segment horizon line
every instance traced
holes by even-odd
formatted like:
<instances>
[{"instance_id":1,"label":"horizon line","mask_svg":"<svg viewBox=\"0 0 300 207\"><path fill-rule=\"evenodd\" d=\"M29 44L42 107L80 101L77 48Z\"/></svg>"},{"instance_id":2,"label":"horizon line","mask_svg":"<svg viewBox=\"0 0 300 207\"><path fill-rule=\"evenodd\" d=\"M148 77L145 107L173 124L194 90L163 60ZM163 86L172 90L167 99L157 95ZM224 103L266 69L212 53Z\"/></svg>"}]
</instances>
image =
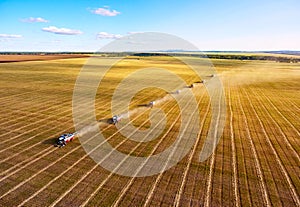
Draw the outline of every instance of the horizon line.
<instances>
[{"instance_id":1,"label":"horizon line","mask_svg":"<svg viewBox=\"0 0 300 207\"><path fill-rule=\"evenodd\" d=\"M251 53L260 52L293 52L300 53L300 50L181 50L173 49L175 50L170 49L172 50L166 50L148 51L115 51L117 52L109 51L79 51L81 50L75 51L0 51L0 53L134 53L138 52L142 53L145 52L227 52L247 52Z\"/></svg>"}]
</instances>

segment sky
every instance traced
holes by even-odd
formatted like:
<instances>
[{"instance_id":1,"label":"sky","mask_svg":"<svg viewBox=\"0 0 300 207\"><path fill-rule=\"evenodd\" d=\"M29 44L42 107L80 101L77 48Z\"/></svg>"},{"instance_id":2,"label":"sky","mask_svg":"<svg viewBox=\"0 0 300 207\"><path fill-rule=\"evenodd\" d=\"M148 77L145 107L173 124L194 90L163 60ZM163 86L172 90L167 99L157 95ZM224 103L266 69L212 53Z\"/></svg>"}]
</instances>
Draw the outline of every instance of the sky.
<instances>
[{"instance_id":1,"label":"sky","mask_svg":"<svg viewBox=\"0 0 300 207\"><path fill-rule=\"evenodd\" d=\"M175 35L188 41L195 45L199 50L204 51L216 50L221 51L252 51L275 50L300 50L300 0L183 0L153 0L149 1L143 0L0 0L0 51L46 51L51 52L72 51L95 52L108 43L127 35L139 32L160 32Z\"/></svg>"}]
</instances>

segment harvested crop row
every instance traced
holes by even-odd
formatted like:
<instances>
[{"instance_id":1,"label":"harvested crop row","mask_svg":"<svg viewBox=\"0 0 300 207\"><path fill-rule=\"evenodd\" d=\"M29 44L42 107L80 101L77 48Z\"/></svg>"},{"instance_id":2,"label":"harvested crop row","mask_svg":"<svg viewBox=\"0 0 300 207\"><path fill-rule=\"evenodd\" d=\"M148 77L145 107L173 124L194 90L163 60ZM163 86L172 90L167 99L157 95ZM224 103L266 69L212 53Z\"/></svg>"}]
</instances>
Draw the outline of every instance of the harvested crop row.
<instances>
[{"instance_id":1,"label":"harvested crop row","mask_svg":"<svg viewBox=\"0 0 300 207\"><path fill-rule=\"evenodd\" d=\"M149 185L141 185L140 187L132 187L135 183L136 180L140 180L137 178L132 177L123 189L120 194L118 198L114 201L113 206L117 206L126 201L130 201L127 199L122 198L125 196L128 196L128 192L127 191L135 189L140 189L135 193L137 194L142 192L140 191L142 187L143 186L145 187ZM175 118L171 126L178 122L177 118ZM151 152L150 156L156 151L154 150L158 147L154 147ZM158 146L163 144L159 142L155 145ZM132 203L128 205L135 205L135 204L131 202ZM167 135L166 132L165 135ZM203 95L202 96L203 98ZM201 99L202 101L202 98Z\"/></svg>"},{"instance_id":2,"label":"harvested crop row","mask_svg":"<svg viewBox=\"0 0 300 207\"><path fill-rule=\"evenodd\" d=\"M257 112L253 106L252 102L249 102L253 111L263 130L265 137L266 135L267 141L272 151L275 156L277 162L288 184L289 188L290 192L291 190L291 195L294 201L297 206L300 206L300 200L296 190L286 169L283 164L270 138L266 131L265 126L264 126L262 121L258 115ZM249 101L249 97L247 93L246 92L246 96L248 99Z\"/></svg>"},{"instance_id":3,"label":"harvested crop row","mask_svg":"<svg viewBox=\"0 0 300 207\"><path fill-rule=\"evenodd\" d=\"M30 177L24 180L20 183L2 195L1 198L7 195L11 192L15 190L33 178L37 175L50 167L55 164L69 154L70 154L76 149L80 147L79 145L78 147L70 151L64 155L62 156L54 162L47 166L43 168L36 173ZM4 177L1 178L1 181L5 179L10 176L11 176L30 165L34 163L36 163L36 161L41 159L51 153L58 148L48 147L50 148L50 149L47 153L43 154L43 155L31 160L27 163L21 167L14 171L10 173ZM7 185L6 187L8 187ZM51 149L52 148L52 151Z\"/></svg>"},{"instance_id":4,"label":"harvested crop row","mask_svg":"<svg viewBox=\"0 0 300 207\"><path fill-rule=\"evenodd\" d=\"M263 99L259 98L256 98L259 100L262 107L260 108L263 109L265 113L266 111L267 117L266 116L265 120L271 120L273 125L274 124L277 128L278 130L278 134L282 134L280 135L282 136L284 141L289 148L289 149L283 151L287 151L291 150L293 153L297 163L298 167L300 163L300 158L298 153L297 153L295 149L296 147L292 145L291 141L289 140L290 134L285 132L285 128L279 125L279 124L272 115L269 108L271 106L267 105L264 101L260 101ZM252 89L251 91L253 94L254 92L255 97L260 97L263 95L255 93ZM269 98L265 96L264 96L267 100ZM273 129L272 131L274 131ZM295 140L294 138L293 140ZM277 130L276 131L277 133Z\"/></svg>"},{"instance_id":5,"label":"harvested crop row","mask_svg":"<svg viewBox=\"0 0 300 207\"><path fill-rule=\"evenodd\" d=\"M245 113L244 108L241 102L240 97L238 94L238 100L241 111L244 118L244 122L246 130L248 140L250 144L251 150L253 154L254 158L256 171L259 178L259 182L261 194L263 199L264 205L271 206L271 204L268 192L266 186L265 179L263 175L261 165L258 156L256 148L251 135L250 130L248 123L246 114Z\"/></svg>"},{"instance_id":6,"label":"harvested crop row","mask_svg":"<svg viewBox=\"0 0 300 207\"><path fill-rule=\"evenodd\" d=\"M105 184L108 180L109 177L109 181L114 180L114 177L120 177L115 175L112 177L113 174L111 173L108 175L107 175L106 179L99 184L97 188L93 191L89 197L89 199L88 199L83 203L87 203L90 199L94 197L94 196L97 192L98 191L101 189L102 185L106 185ZM68 193L72 190L74 191L75 189L73 190L74 186L75 187L79 188L76 185L77 185L81 183L78 181L75 185L67 191ZM90 173L91 172L92 174L92 171L91 171L82 178L86 179L84 178L87 177ZM55 204L62 199L62 195L60 198L60 199L56 200L58 201L53 204ZM124 144L122 143L127 140L124 140L124 141L120 143L120 144ZM66 195L66 193L62 194L65 195ZM94 168L97 166L96 164ZM70 195L74 194L72 193L72 194L68 194ZM168 105L170 105L169 103ZM119 182L118 180L117 182Z\"/></svg>"},{"instance_id":7,"label":"harvested crop row","mask_svg":"<svg viewBox=\"0 0 300 207\"><path fill-rule=\"evenodd\" d=\"M75 160L77 159L73 159L67 158L69 159L62 159L64 158L68 157L66 156L73 154L71 155L76 156L73 158L80 156L81 158L79 161L80 161L87 157L88 155L86 154L85 156L81 155L77 155L72 152L74 152L78 149L81 149L80 146L78 146L71 150L67 153L62 156L61 156L56 160L53 162L52 160L51 164L48 165L41 169L37 172L35 173L30 177L24 180L20 183L11 189L1 196L1 198L18 189L18 190L22 190L19 188L40 174L42 175L42 173L50 168L51 169L50 167L54 166L55 167L58 162L64 160ZM30 193L29 192L28 189L25 188L27 193L26 194ZM82 154L82 149L81 152L77 152L81 154ZM40 177L39 179L35 179L37 180L41 180ZM78 160L75 162L76 164L78 161ZM54 148L54 150L56 149L58 148ZM72 167L74 166L72 165L71 165ZM24 193L23 195L25 195Z\"/></svg>"},{"instance_id":8,"label":"harvested crop row","mask_svg":"<svg viewBox=\"0 0 300 207\"><path fill-rule=\"evenodd\" d=\"M48 186L51 184L46 184L48 185L44 186L44 188L40 190L32 196L31 198L35 196L34 195L36 195ZM78 163L81 159L79 160L69 168L68 169L68 170L72 168L73 166L74 165ZM55 178L61 177L59 176ZM93 167L92 170L94 169ZM63 174L66 172L62 173ZM85 156L84 155L84 157L85 157ZM96 167L97 167L97 166L96 165ZM25 199L25 201L26 201L26 200Z\"/></svg>"},{"instance_id":9,"label":"harvested crop row","mask_svg":"<svg viewBox=\"0 0 300 207\"><path fill-rule=\"evenodd\" d=\"M171 169L164 173L160 174L156 177L156 179L152 185L151 183L151 187L148 191L146 199L144 206L147 206L148 204L153 205L159 204L159 203L164 202L169 203L170 206L175 201L175 197L177 189L180 185L181 181L180 181L179 177L181 177L185 166L185 163L186 159L185 159L178 163L176 167ZM162 192L164 188L169 193L162 197L161 190ZM157 204L153 203L154 199ZM176 186L176 187L172 184L173 182ZM176 185L174 182L176 179ZM172 193L171 192L171 191L176 191Z\"/></svg>"}]
</instances>

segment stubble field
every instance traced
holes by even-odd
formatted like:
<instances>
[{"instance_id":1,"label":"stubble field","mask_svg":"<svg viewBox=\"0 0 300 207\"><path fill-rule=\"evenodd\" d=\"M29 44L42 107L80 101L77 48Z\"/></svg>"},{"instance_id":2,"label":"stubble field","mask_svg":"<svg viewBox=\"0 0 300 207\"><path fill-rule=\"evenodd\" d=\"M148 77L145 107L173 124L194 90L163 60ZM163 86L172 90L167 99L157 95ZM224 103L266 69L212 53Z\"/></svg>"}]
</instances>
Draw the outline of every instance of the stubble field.
<instances>
[{"instance_id":1,"label":"stubble field","mask_svg":"<svg viewBox=\"0 0 300 207\"><path fill-rule=\"evenodd\" d=\"M56 137L63 133L75 131L72 114L72 98L75 82L81 68L86 62L86 58L65 59L4 63L0 63L0 112L0 206L177 206L300 206L300 70L300 63L280 63L268 61L211 60L223 85L226 96L226 122L223 134L215 151L209 159L204 162L199 162L199 155L208 132L211 120L210 99L203 84L191 89L195 96L199 106L196 110L200 113L200 131L196 132L198 137L194 146L186 157L176 165L163 173L153 176L133 178L114 174L98 165L86 154L78 139L61 148L52 147ZM175 72L189 84L199 81L190 70L171 57L140 57L127 59L119 64L108 74L99 88L95 101L96 117L99 119L111 117L111 98L115 88L122 79L136 68L141 67L167 68ZM167 119L164 134L149 142L134 142L122 136L112 124L101 128L108 142L120 151L137 156L149 156L161 152L175 140L180 126L180 112L175 100L171 98L157 106L165 112ZM164 90L155 88L142 90L131 100L130 110L166 95ZM151 109L145 109L131 117L132 122L138 129L147 129L150 125L148 118ZM109 58L100 57L104 65ZM188 105L190 100L185 100ZM185 99L184 93L181 98Z\"/></svg>"}]
</instances>

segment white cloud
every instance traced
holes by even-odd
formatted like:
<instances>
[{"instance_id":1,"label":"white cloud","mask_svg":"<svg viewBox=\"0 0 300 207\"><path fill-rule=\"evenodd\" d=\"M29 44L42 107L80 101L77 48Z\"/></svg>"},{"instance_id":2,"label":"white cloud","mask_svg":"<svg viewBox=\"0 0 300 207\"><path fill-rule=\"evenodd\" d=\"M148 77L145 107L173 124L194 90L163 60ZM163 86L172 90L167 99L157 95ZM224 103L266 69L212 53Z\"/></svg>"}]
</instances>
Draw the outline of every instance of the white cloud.
<instances>
[{"instance_id":1,"label":"white cloud","mask_svg":"<svg viewBox=\"0 0 300 207\"><path fill-rule=\"evenodd\" d=\"M8 34L0 34L0 38L21 38L22 36L22 35Z\"/></svg>"},{"instance_id":2,"label":"white cloud","mask_svg":"<svg viewBox=\"0 0 300 207\"><path fill-rule=\"evenodd\" d=\"M127 32L127 34L131 35L132 34L140 34L145 32Z\"/></svg>"},{"instance_id":3,"label":"white cloud","mask_svg":"<svg viewBox=\"0 0 300 207\"><path fill-rule=\"evenodd\" d=\"M99 8L91 11L92 13L104 16L116 16L120 14L121 13L115 10L110 10L106 5L105 8Z\"/></svg>"},{"instance_id":4,"label":"white cloud","mask_svg":"<svg viewBox=\"0 0 300 207\"><path fill-rule=\"evenodd\" d=\"M66 28L58 28L54 26L50 26L48 27L42 28L43 31L57 34L66 35L76 35L81 34L83 33L79 30L75 30Z\"/></svg>"},{"instance_id":5,"label":"white cloud","mask_svg":"<svg viewBox=\"0 0 300 207\"><path fill-rule=\"evenodd\" d=\"M105 32L101 32L97 34L97 38L100 39L118 39L122 37L122 35L118 34L112 34Z\"/></svg>"},{"instance_id":6,"label":"white cloud","mask_svg":"<svg viewBox=\"0 0 300 207\"><path fill-rule=\"evenodd\" d=\"M34 17L30 17L28 18L20 20L23 22L32 23L40 22L45 23L49 22L49 21L43 18L39 17L35 18Z\"/></svg>"}]
</instances>

